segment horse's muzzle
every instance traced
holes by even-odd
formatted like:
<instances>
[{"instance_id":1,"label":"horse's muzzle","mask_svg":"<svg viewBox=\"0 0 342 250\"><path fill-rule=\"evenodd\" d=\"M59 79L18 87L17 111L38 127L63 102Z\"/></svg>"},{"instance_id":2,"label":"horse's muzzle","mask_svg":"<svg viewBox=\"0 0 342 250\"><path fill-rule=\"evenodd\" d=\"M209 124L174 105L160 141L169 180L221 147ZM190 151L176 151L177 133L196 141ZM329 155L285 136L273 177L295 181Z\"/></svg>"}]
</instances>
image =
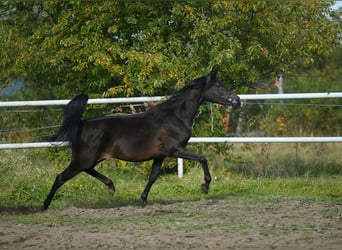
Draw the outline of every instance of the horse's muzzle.
<instances>
[{"instance_id":1,"label":"horse's muzzle","mask_svg":"<svg viewBox=\"0 0 342 250\"><path fill-rule=\"evenodd\" d=\"M233 97L229 97L228 100L229 104L232 105L233 108L237 108L241 106L240 96L239 98L239 96L235 96Z\"/></svg>"}]
</instances>

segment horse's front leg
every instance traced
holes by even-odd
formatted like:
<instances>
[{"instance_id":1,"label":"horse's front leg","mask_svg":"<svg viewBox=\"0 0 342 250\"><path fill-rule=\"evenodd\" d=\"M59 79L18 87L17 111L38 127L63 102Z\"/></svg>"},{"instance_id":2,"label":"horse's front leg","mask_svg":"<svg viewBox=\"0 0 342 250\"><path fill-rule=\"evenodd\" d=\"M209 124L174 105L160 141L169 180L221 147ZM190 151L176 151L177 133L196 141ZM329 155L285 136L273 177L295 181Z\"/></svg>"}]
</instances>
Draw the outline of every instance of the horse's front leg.
<instances>
[{"instance_id":1,"label":"horse's front leg","mask_svg":"<svg viewBox=\"0 0 342 250\"><path fill-rule=\"evenodd\" d=\"M200 162L202 166L204 173L204 179L205 183L201 185L201 190L204 192L202 193L208 194L209 190L209 186L212 178L211 177L208 166L207 159L202 155L194 153L190 151L188 151L184 148L179 148L171 155L174 157L182 158L185 159L194 160Z\"/></svg>"},{"instance_id":2,"label":"horse's front leg","mask_svg":"<svg viewBox=\"0 0 342 250\"><path fill-rule=\"evenodd\" d=\"M143 206L147 205L147 199L150 189L160 174L160 168L164 159L165 158L158 158L153 160L152 169L149 178L148 182L142 194L141 193L142 204Z\"/></svg>"}]
</instances>

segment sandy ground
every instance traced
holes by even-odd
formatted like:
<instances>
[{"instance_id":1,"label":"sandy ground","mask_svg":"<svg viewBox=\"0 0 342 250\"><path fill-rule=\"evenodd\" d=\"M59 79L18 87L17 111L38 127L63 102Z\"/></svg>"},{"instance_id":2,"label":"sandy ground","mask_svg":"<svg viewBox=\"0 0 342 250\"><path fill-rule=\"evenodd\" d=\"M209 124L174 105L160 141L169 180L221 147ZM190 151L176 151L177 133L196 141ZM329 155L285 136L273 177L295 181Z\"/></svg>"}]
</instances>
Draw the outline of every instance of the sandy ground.
<instances>
[{"instance_id":1,"label":"sandy ground","mask_svg":"<svg viewBox=\"0 0 342 250\"><path fill-rule=\"evenodd\" d=\"M342 203L327 203L295 199L261 200L257 198L245 199L234 198L233 199L206 200L190 202L162 202L151 204L144 208L130 205L107 209L90 209L73 207L62 209L52 209L42 212L33 212L28 208L8 209L4 208L0 209L0 249L169 249L324 249L341 249L342 243Z\"/></svg>"}]
</instances>

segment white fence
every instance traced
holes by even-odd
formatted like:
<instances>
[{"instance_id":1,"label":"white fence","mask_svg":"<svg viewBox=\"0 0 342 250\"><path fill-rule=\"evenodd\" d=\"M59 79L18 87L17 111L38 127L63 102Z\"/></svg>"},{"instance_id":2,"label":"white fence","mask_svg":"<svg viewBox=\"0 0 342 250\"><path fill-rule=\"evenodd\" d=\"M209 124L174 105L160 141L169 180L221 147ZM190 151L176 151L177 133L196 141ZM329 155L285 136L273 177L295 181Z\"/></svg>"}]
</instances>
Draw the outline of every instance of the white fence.
<instances>
[{"instance_id":1,"label":"white fence","mask_svg":"<svg viewBox=\"0 0 342 250\"><path fill-rule=\"evenodd\" d=\"M266 142L279 143L302 142L342 142L342 137L192 137L189 142L193 143L198 142L222 142L239 143L250 142L259 143ZM239 95L242 100L259 100L282 99L301 99L324 98L342 98L342 92L328 92L326 93L311 93L289 94L265 94L243 95ZM141 97L119 98L111 98L89 99L87 104L97 104L120 103L139 103L149 101L158 101L168 98L166 97L158 96L156 97ZM41 100L37 101L14 101L0 102L0 107L36 106L61 105L65 105L71 100ZM0 144L0 149L40 148L41 147L58 147L67 146L68 142L55 142L52 144L49 142L38 142L36 143L24 143L4 144ZM178 159L178 175L181 179L183 175L183 163L182 159Z\"/></svg>"},{"instance_id":2,"label":"white fence","mask_svg":"<svg viewBox=\"0 0 342 250\"><path fill-rule=\"evenodd\" d=\"M342 92L328 92L324 93L306 93L284 94L257 94L239 95L241 100L259 100L282 99L300 99L323 98L342 98ZM150 101L160 101L168 98L164 96L157 96L155 97L139 97L117 98L109 98L89 99L87 104L99 104L122 103L138 103ZM42 106L65 105L71 100L38 100L36 101L10 101L0 102L0 107L8 107L31 106Z\"/></svg>"}]
</instances>

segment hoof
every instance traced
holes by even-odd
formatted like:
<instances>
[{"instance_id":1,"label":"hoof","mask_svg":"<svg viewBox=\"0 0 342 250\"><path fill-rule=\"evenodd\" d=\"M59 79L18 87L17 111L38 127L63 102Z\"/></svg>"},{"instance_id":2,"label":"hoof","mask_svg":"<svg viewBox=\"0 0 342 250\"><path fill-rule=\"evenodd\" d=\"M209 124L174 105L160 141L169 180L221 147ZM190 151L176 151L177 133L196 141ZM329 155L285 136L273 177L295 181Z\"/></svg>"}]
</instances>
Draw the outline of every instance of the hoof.
<instances>
[{"instance_id":1,"label":"hoof","mask_svg":"<svg viewBox=\"0 0 342 250\"><path fill-rule=\"evenodd\" d=\"M47 203L46 200L41 207L41 209L42 211L47 210L50 204L51 203Z\"/></svg>"},{"instance_id":2,"label":"hoof","mask_svg":"<svg viewBox=\"0 0 342 250\"><path fill-rule=\"evenodd\" d=\"M115 192L115 186L114 186L112 181L109 181L111 182L107 184L109 194L113 195Z\"/></svg>"},{"instance_id":3,"label":"hoof","mask_svg":"<svg viewBox=\"0 0 342 250\"><path fill-rule=\"evenodd\" d=\"M141 205L142 208L147 207L145 206L149 204L148 203L146 199L142 199L141 202L142 200Z\"/></svg>"},{"instance_id":4,"label":"hoof","mask_svg":"<svg viewBox=\"0 0 342 250\"><path fill-rule=\"evenodd\" d=\"M209 186L206 184L202 184L201 187L201 189L204 194L208 194L209 190Z\"/></svg>"},{"instance_id":5,"label":"hoof","mask_svg":"<svg viewBox=\"0 0 342 250\"><path fill-rule=\"evenodd\" d=\"M108 191L110 195L114 195L115 191L116 190L112 188L108 188Z\"/></svg>"}]
</instances>

